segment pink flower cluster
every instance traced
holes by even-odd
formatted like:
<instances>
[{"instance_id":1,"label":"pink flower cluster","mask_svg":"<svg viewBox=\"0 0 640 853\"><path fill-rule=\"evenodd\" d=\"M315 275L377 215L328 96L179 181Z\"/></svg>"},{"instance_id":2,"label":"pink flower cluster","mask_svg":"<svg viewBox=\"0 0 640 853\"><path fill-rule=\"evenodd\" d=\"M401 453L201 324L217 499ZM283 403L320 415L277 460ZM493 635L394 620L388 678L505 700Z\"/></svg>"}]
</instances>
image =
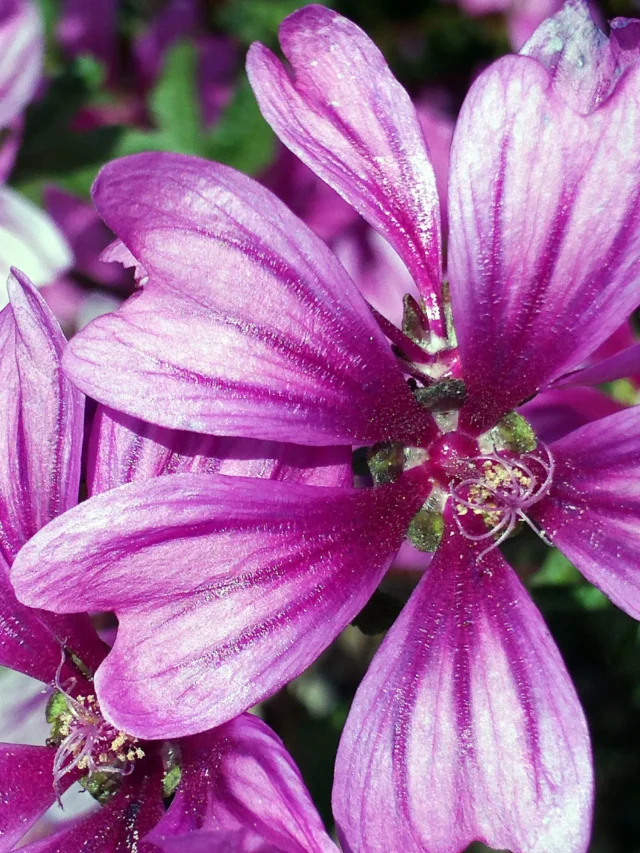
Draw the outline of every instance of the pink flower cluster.
<instances>
[{"instance_id":1,"label":"pink flower cluster","mask_svg":"<svg viewBox=\"0 0 640 853\"><path fill-rule=\"evenodd\" d=\"M116 238L101 257L135 269L136 291L118 310L95 319L67 344L52 314L25 275L14 269L0 320L0 401L4 422L0 484L0 663L55 686L46 712L52 731L46 746L1 745L0 851L10 850L46 809L77 779L102 807L25 851L312 853L335 851L296 768L273 731L247 711L304 671L363 609L406 541L421 561L422 578L370 664L344 728L335 767L333 806L341 848L350 853L460 853L474 840L517 853L586 853L590 835L593 777L587 726L571 680L541 616L498 546L525 525L556 547L618 606L640 619L640 407L622 407L591 386L640 372L640 345L632 342L627 321L640 302L640 21L616 19L605 37L581 0L570 0L540 26L518 54L502 58L479 75L463 104L448 158L445 144L437 161L448 172L446 209L427 143L434 123L419 113L373 43L356 25L323 6L309 5L284 20L279 33L286 64L259 43L249 49L248 75L264 116L287 148L341 200L286 155L267 179L316 227L314 231L267 187L228 167L179 154L141 153L105 165L93 187L94 206ZM112 648L98 638L87 612L115 612L119 626ZM352 460L364 447L370 474L354 483ZM360 256L377 241L373 276ZM85 395L98 403L92 418L84 416ZM277 169L300 176L287 187ZM78 503L81 475L89 497ZM304 187L320 194L307 206Z\"/></svg>"}]
</instances>

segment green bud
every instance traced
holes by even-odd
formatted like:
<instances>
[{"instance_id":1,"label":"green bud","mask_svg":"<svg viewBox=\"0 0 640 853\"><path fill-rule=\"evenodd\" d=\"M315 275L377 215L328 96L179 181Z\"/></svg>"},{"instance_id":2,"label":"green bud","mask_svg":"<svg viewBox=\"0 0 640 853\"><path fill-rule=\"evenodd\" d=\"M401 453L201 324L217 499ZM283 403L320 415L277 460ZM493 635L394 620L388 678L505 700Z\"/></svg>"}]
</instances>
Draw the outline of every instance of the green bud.
<instances>
[{"instance_id":1,"label":"green bud","mask_svg":"<svg viewBox=\"0 0 640 853\"><path fill-rule=\"evenodd\" d=\"M513 411L503 417L502 419L492 431L494 437L502 447L510 451L518 453L525 453L533 451L537 445L537 439L534 430L524 417Z\"/></svg>"},{"instance_id":2,"label":"green bud","mask_svg":"<svg viewBox=\"0 0 640 853\"><path fill-rule=\"evenodd\" d=\"M433 510L423 507L414 517L410 523L407 533L407 537L413 546L423 552L432 553L436 551L443 535L444 529L444 518L442 514Z\"/></svg>"}]
</instances>

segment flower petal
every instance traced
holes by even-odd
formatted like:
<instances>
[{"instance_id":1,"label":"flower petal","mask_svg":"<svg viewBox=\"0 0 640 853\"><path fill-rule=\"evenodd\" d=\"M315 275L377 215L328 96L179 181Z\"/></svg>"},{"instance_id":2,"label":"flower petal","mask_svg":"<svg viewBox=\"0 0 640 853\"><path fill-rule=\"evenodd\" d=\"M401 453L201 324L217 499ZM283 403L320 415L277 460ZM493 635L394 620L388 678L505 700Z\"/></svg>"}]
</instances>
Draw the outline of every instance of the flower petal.
<instances>
[{"instance_id":1,"label":"flower petal","mask_svg":"<svg viewBox=\"0 0 640 853\"><path fill-rule=\"evenodd\" d=\"M41 80L44 49L44 37L42 21L37 4L27 0L16 0L12 2L3 4L0 20L0 128L7 128L18 116L32 99Z\"/></svg>"},{"instance_id":2,"label":"flower petal","mask_svg":"<svg viewBox=\"0 0 640 853\"><path fill-rule=\"evenodd\" d=\"M520 52L537 60L548 70L553 88L573 109L583 114L589 114L611 95L623 70L639 60L637 22L621 18L611 22L610 38L606 36L595 22L590 5L582 0L568 0L553 16L542 22Z\"/></svg>"},{"instance_id":3,"label":"flower petal","mask_svg":"<svg viewBox=\"0 0 640 853\"><path fill-rule=\"evenodd\" d=\"M426 497L420 469L414 469L395 483L373 489L327 488L238 477L180 474L126 485L93 498L48 525L21 550L11 578L22 602L64 612L95 609L116 611L120 624L115 646L95 677L103 713L121 729L148 738L179 736L201 731L232 718L279 688L309 665L365 604L397 552L410 521Z\"/></svg>"},{"instance_id":4,"label":"flower petal","mask_svg":"<svg viewBox=\"0 0 640 853\"><path fill-rule=\"evenodd\" d=\"M477 79L463 106L454 137L450 191L450 266L452 306L468 395L463 421L480 431L496 422L505 413L581 362L613 333L638 304L637 282L640 271L640 152L633 141L640 135L640 68L631 68L620 80L613 96L590 116L580 116L555 94L546 70L528 57L504 57Z\"/></svg>"},{"instance_id":5,"label":"flower petal","mask_svg":"<svg viewBox=\"0 0 640 853\"><path fill-rule=\"evenodd\" d=\"M25 272L37 286L50 283L73 264L73 254L64 236L46 213L24 197L8 187L0 187L0 305L1 309L7 302L5 283L12 267L17 267Z\"/></svg>"},{"instance_id":6,"label":"flower petal","mask_svg":"<svg viewBox=\"0 0 640 853\"><path fill-rule=\"evenodd\" d=\"M229 833L230 838L240 839L247 830L270 849L281 850L291 853L337 853L337 848L329 838L296 766L281 741L269 727L255 716L246 713L212 731L181 740L182 775L178 791L166 815L147 838L157 845L176 836L185 842L195 830ZM237 850L242 851L246 848L239 844Z\"/></svg>"},{"instance_id":7,"label":"flower petal","mask_svg":"<svg viewBox=\"0 0 640 853\"><path fill-rule=\"evenodd\" d=\"M63 374L60 362L65 339L52 313L26 276L16 270L9 278L8 288L11 304L0 315L0 414L3 425L0 435L0 457L5 462L0 470L0 551L9 565L21 546L52 518L75 504L78 498L83 428L84 397Z\"/></svg>"},{"instance_id":8,"label":"flower petal","mask_svg":"<svg viewBox=\"0 0 640 853\"><path fill-rule=\"evenodd\" d=\"M93 423L88 453L87 474L89 494L95 495L128 482L144 480L161 475L185 472L236 475L331 486L351 486L353 482L351 448L338 446L326 447L307 447L248 439L219 437L164 429L99 405Z\"/></svg>"},{"instance_id":9,"label":"flower petal","mask_svg":"<svg viewBox=\"0 0 640 853\"><path fill-rule=\"evenodd\" d=\"M618 379L640 374L640 344L635 344L594 364L572 372L556 381L555 386L584 385L594 385L613 381Z\"/></svg>"},{"instance_id":10,"label":"flower petal","mask_svg":"<svg viewBox=\"0 0 640 853\"><path fill-rule=\"evenodd\" d=\"M44 746L30 746L10 744L0 744L0 777L2 781L2 796L0 800L0 853L8 853L27 831L55 801L55 793L53 785L53 765L55 750Z\"/></svg>"},{"instance_id":11,"label":"flower petal","mask_svg":"<svg viewBox=\"0 0 640 853\"><path fill-rule=\"evenodd\" d=\"M540 393L518 410L531 424L540 440L548 444L555 441L587 423L623 410L625 406L600 391L590 388L569 388L563 387Z\"/></svg>"},{"instance_id":12,"label":"flower petal","mask_svg":"<svg viewBox=\"0 0 640 853\"><path fill-rule=\"evenodd\" d=\"M589 841L592 777L588 731L579 703L558 651L542 619L517 578L496 548L477 562L482 543L472 543L449 529L432 563L376 655L356 695L339 747L333 798L335 816L348 850L401 850L405 853L458 853L474 840L518 853L585 853Z\"/></svg>"},{"instance_id":13,"label":"flower petal","mask_svg":"<svg viewBox=\"0 0 640 853\"><path fill-rule=\"evenodd\" d=\"M395 438L413 443L425 441L436 431L430 415L415 402L391 351L366 304L332 252L274 196L247 177L224 166L181 155L142 154L108 164L97 179L94 194L98 210L148 272L148 282L118 313L97 319L71 341L65 356L67 370L79 386L103 403L159 425L191 431L323 445L361 443Z\"/></svg>"},{"instance_id":14,"label":"flower petal","mask_svg":"<svg viewBox=\"0 0 640 853\"><path fill-rule=\"evenodd\" d=\"M579 428L551 446L555 467L552 491L545 502L534 507L531 512L551 540L584 575L590 581L600 588L620 607L637 619L640 615L640 494L638 487L640 473L640 406L635 406Z\"/></svg>"},{"instance_id":15,"label":"flower petal","mask_svg":"<svg viewBox=\"0 0 640 853\"><path fill-rule=\"evenodd\" d=\"M380 51L362 30L344 17L320 5L311 5L290 15L280 26L280 44L292 68L292 76L267 48L255 43L248 53L247 70L263 114L284 143L317 174L344 197L375 228L389 240L411 272L427 304L435 333L445 334L440 301L441 274L439 206L434 174L416 112L409 96L390 71Z\"/></svg>"},{"instance_id":16,"label":"flower petal","mask_svg":"<svg viewBox=\"0 0 640 853\"><path fill-rule=\"evenodd\" d=\"M161 780L163 771L158 766L156 774L135 773L131 776L124 777L120 791L105 805L88 817L43 839L27 845L21 849L26 853L71 853L77 851L89 851L93 853L155 853L153 846L140 840L147 834L164 814Z\"/></svg>"},{"instance_id":17,"label":"flower petal","mask_svg":"<svg viewBox=\"0 0 640 853\"><path fill-rule=\"evenodd\" d=\"M118 5L117 0L93 0L89 3L84 0L63 0L61 13L57 28L57 37L67 54L72 57L90 55L103 62L112 82L116 82L118 49L117 38L117 18Z\"/></svg>"}]
</instances>

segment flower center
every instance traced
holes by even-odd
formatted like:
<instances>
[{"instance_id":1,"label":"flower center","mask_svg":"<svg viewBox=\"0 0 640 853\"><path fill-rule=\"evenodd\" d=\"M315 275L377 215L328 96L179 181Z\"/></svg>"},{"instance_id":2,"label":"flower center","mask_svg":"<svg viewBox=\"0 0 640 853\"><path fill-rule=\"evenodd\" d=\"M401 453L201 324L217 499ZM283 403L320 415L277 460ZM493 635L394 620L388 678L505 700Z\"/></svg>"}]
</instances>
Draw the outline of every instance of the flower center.
<instances>
[{"instance_id":1,"label":"flower center","mask_svg":"<svg viewBox=\"0 0 640 853\"><path fill-rule=\"evenodd\" d=\"M65 685L60 683L61 664L55 679L56 690L52 695L47 706L47 720L51 725L51 733L46 745L57 747L53 768L54 787L60 800L62 779L74 770L84 772L80 784L100 802L105 802L117 789L119 778L132 772L135 762L145 756L137 738L118 730L103 718L96 695L92 694L74 696L71 692L75 686L75 678Z\"/></svg>"}]
</instances>

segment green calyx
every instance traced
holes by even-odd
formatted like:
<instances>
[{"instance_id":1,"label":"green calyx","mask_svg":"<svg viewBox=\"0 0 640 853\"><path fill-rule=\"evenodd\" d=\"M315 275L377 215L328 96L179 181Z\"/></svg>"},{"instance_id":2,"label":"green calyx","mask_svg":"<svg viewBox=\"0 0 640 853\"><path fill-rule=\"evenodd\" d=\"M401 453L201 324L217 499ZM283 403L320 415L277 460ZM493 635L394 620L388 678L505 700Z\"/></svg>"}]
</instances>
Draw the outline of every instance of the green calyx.
<instances>
[{"instance_id":1,"label":"green calyx","mask_svg":"<svg viewBox=\"0 0 640 853\"><path fill-rule=\"evenodd\" d=\"M501 447L510 451L521 454L533 451L537 446L537 439L534 430L524 417L513 411L503 417L501 421L492 430L493 437Z\"/></svg>"},{"instance_id":2,"label":"green calyx","mask_svg":"<svg viewBox=\"0 0 640 853\"><path fill-rule=\"evenodd\" d=\"M423 507L414 517L410 523L407 533L407 537L413 546L417 549L423 552L433 553L437 550L444 532L444 518L442 513Z\"/></svg>"}]
</instances>

